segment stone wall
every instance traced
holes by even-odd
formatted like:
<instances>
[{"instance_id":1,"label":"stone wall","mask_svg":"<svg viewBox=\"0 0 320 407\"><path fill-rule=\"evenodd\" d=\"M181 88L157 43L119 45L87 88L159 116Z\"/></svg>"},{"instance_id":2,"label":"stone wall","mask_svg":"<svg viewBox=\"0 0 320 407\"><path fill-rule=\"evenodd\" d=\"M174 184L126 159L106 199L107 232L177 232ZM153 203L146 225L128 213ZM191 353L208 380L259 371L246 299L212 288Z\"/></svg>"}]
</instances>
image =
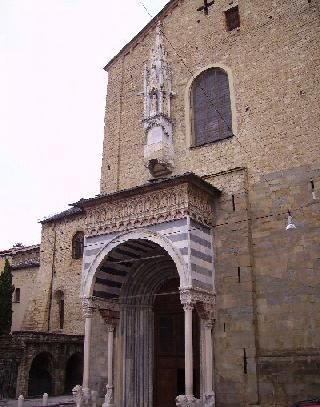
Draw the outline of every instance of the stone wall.
<instances>
[{"instance_id":1,"label":"stone wall","mask_svg":"<svg viewBox=\"0 0 320 407\"><path fill-rule=\"evenodd\" d=\"M260 172L267 173L299 166L318 159L319 139L315 130L320 128L318 106L319 83L316 79L319 75L319 48L318 44L319 30L319 11L317 2L304 0L283 0L260 2L250 0L239 2L241 26L239 31L226 32L224 12L230 2L226 0L218 0L210 9L208 17L196 10L200 6L192 0L172 1L172 7L159 17L163 20L163 31L169 41L165 41L169 64L172 70L173 90L176 94L172 101L176 174L192 171L201 176L243 166L248 167L249 179ZM146 182L151 176L143 165L143 147L145 140L143 129L143 96L138 94L143 90L143 76L144 66L148 61L155 37L155 23L144 30L108 67L108 92L105 135L101 179L101 192L111 192ZM235 103L235 137L198 148L190 148L186 114L189 110L188 91L192 80L201 70L213 65L227 67L232 83L231 95Z\"/></svg>"},{"instance_id":2,"label":"stone wall","mask_svg":"<svg viewBox=\"0 0 320 407\"><path fill-rule=\"evenodd\" d=\"M20 288L20 300L18 303L15 299L15 293L13 293L13 300L12 309L13 313L12 318L12 331L16 331L20 330L22 326L22 322L25 317L26 310L28 309L29 303L33 296L33 292L35 287L35 282L39 271L39 267L25 267L27 268L13 269L12 272L13 277L12 279L15 289Z\"/></svg>"},{"instance_id":3,"label":"stone wall","mask_svg":"<svg viewBox=\"0 0 320 407\"><path fill-rule=\"evenodd\" d=\"M173 117L175 160L174 174L193 171L221 190L223 195L216 201L217 216L214 231L215 255L215 283L217 294L217 320L215 330L215 375L217 406L255 405L284 407L295 400L317 396L320 346L319 294L319 219L320 178L319 145L319 62L319 9L315 0L283 0L259 2L251 0L239 2L241 25L240 31L227 32L225 28L224 11L231 3L226 0L217 0L206 16L195 10L199 5L193 0L172 2L163 18L163 30L172 45L165 41L173 80ZM120 54L108 68L109 76L106 122L100 192L113 192L143 184L151 177L143 163L143 149L145 138L141 121L143 114L143 68L148 59L155 36L155 26L151 25ZM86 213L61 218L43 225L41 247L41 268L35 280L33 298L23 323L24 330L58 331L57 306L54 295L59 290L65 293L65 324L63 332L69 334L83 334L83 321L79 296L82 261L71 258L71 244L74 233L85 229ZM225 67L230 74L232 99L235 105L235 137L201 147L190 148L190 133L188 92L193 78L202 70L213 65ZM92 376L92 385L102 393L105 382L105 367L106 331L100 316L95 314L94 322L92 363L99 367ZM288 208L292 210L297 230L285 231ZM316 200L312 196L310 179L314 182ZM187 67L179 61L182 56ZM30 352L26 361L33 357Z\"/></svg>"},{"instance_id":4,"label":"stone wall","mask_svg":"<svg viewBox=\"0 0 320 407\"><path fill-rule=\"evenodd\" d=\"M36 330L60 332L67 334L82 334L84 327L80 297L80 283L81 277L82 259L72 259L72 238L76 232L84 230L83 219L78 216L69 218L62 219L53 223L44 224L42 229L41 250L40 258L41 266L35 282L35 287L34 294L22 326L23 330ZM58 305L56 295L58 291L64 292L64 307L65 311L64 326L62 332L59 327L59 320Z\"/></svg>"},{"instance_id":5,"label":"stone wall","mask_svg":"<svg viewBox=\"0 0 320 407\"><path fill-rule=\"evenodd\" d=\"M34 285L39 269L40 245L35 245L31 246L15 246L5 251L0 252L0 272L2 271L7 258L11 266L12 276L12 282L16 290L18 287L20 290L20 301L16 301L16 292L13 293L13 300L12 309L13 313L12 318L12 325L11 330L16 331L21 329L22 324L26 311L33 296L33 291Z\"/></svg>"},{"instance_id":6,"label":"stone wall","mask_svg":"<svg viewBox=\"0 0 320 407\"><path fill-rule=\"evenodd\" d=\"M227 185L217 205L217 224L214 230L216 254L215 280L217 293L217 322L215 332L216 390L218 406L231 405L241 398L244 403L253 403L254 389L261 406L286 406L298 400L317 397L318 377L317 373L320 351L320 323L318 312L320 306L318 292L320 283L319 272L319 220L320 200L313 196L310 178L314 180L314 186L319 185L320 171L316 165L301 167L266 175L249 190L247 172L240 169L229 173L209 177L208 181L217 187ZM296 230L286 231L288 208L292 209Z\"/></svg>"},{"instance_id":7,"label":"stone wall","mask_svg":"<svg viewBox=\"0 0 320 407\"><path fill-rule=\"evenodd\" d=\"M52 389L52 395L59 395L64 394L66 368L69 358L76 353L83 354L83 336L56 334L41 332L18 332L13 334L13 339L15 342L19 342L23 350L23 354L19 365L16 392L16 396L22 395L28 395L28 388L29 374L33 361L37 355L44 353L48 354L52 359L52 364L50 373L52 377L53 388Z\"/></svg>"},{"instance_id":8,"label":"stone wall","mask_svg":"<svg viewBox=\"0 0 320 407\"><path fill-rule=\"evenodd\" d=\"M245 405L259 403L268 407L275 405L283 407L296 400L316 396L317 379L316 374L320 344L319 299L317 293L319 286L319 199L313 199L310 180L314 182L316 198L320 197L319 160L318 155L320 140L318 136L320 126L318 102L319 82L319 7L318 2L305 0L264 2L248 1L239 2L241 29L228 33L225 28L224 10L238 3L219 0L210 8L208 17L198 11L194 0L172 1L166 12L160 15L166 40L165 44L172 72L174 97L172 102L175 158L174 174L193 171L223 191L217 206L217 224L215 228L217 311L218 316L215 334L216 382L217 402L219 406ZM143 164L143 149L145 138L141 121L143 114L143 97L139 94L143 87L143 69L148 60L155 37L155 24L151 24L108 65L108 92L103 160L101 178L101 192L112 192L142 184L150 178L150 174ZM191 149L190 137L189 90L195 76L211 65L226 68L230 78L231 97L235 106L234 138ZM292 210L298 230L289 232L285 231L288 208Z\"/></svg>"},{"instance_id":9,"label":"stone wall","mask_svg":"<svg viewBox=\"0 0 320 407\"><path fill-rule=\"evenodd\" d=\"M0 335L0 399L9 397L14 398L16 394L17 377L18 373L18 367L22 359L23 353L23 348L20 342L13 339L11 335Z\"/></svg>"}]
</instances>

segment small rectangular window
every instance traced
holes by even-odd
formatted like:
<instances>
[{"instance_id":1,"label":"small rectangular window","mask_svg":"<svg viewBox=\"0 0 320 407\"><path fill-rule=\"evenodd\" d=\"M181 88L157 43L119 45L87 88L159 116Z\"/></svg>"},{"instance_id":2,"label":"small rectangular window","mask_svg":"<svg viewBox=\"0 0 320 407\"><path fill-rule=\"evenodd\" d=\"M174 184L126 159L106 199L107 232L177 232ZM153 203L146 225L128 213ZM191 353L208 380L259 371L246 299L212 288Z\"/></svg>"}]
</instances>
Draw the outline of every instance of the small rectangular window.
<instances>
[{"instance_id":1,"label":"small rectangular window","mask_svg":"<svg viewBox=\"0 0 320 407\"><path fill-rule=\"evenodd\" d=\"M228 32L229 31L231 31L240 27L240 17L238 5L234 7L229 9L225 11L226 23Z\"/></svg>"},{"instance_id":2,"label":"small rectangular window","mask_svg":"<svg viewBox=\"0 0 320 407\"><path fill-rule=\"evenodd\" d=\"M20 303L20 288L16 288L15 291L14 302L16 303Z\"/></svg>"},{"instance_id":3,"label":"small rectangular window","mask_svg":"<svg viewBox=\"0 0 320 407\"><path fill-rule=\"evenodd\" d=\"M64 299L61 299L59 305L59 325L60 329L63 329L64 327Z\"/></svg>"}]
</instances>

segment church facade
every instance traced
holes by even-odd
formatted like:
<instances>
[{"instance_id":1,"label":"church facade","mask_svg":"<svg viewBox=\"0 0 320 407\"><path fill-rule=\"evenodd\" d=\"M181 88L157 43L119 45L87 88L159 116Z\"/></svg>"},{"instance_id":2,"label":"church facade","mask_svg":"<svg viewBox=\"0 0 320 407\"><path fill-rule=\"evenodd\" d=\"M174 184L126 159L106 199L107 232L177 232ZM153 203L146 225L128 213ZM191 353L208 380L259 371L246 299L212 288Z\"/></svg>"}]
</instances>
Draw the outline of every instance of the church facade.
<instances>
[{"instance_id":1,"label":"church facade","mask_svg":"<svg viewBox=\"0 0 320 407\"><path fill-rule=\"evenodd\" d=\"M83 383L77 394L85 403L94 389L105 407L236 406L287 406L299 400L320 397L320 320L319 201L320 195L319 120L319 4L316 0L230 1L171 0L158 15L107 64L108 84L100 195L74 203L69 210L43 221L39 270L21 330L74 336L84 334Z\"/></svg>"}]
</instances>

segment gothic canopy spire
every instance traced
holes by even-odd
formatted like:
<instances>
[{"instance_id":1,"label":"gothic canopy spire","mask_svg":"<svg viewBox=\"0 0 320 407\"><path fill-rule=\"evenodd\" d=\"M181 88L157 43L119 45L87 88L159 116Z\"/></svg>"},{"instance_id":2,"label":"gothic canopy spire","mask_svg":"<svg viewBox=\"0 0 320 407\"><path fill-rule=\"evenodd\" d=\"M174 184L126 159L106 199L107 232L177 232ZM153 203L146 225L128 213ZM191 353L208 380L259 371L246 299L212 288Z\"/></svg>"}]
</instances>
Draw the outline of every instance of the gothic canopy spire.
<instances>
[{"instance_id":1,"label":"gothic canopy spire","mask_svg":"<svg viewBox=\"0 0 320 407\"><path fill-rule=\"evenodd\" d=\"M158 22L156 29L156 36L154 45L151 51L150 62L145 66L144 79L144 128L147 140L144 151L145 164L149 169L152 175L157 176L168 174L172 172L174 155L173 151L172 136L171 107L171 98L173 97L171 72L167 60L167 55L164 44L164 33L162 23Z\"/></svg>"}]
</instances>

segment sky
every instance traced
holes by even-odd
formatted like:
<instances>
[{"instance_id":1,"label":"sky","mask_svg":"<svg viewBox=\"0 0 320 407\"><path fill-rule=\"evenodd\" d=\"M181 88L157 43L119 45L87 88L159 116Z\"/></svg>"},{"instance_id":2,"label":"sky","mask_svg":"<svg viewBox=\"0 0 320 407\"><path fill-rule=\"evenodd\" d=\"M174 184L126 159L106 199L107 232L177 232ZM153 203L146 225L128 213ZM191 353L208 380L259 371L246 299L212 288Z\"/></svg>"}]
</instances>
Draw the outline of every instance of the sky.
<instances>
[{"instance_id":1,"label":"sky","mask_svg":"<svg viewBox=\"0 0 320 407\"><path fill-rule=\"evenodd\" d=\"M136 34L150 21L150 17L139 0L0 0L0 250L8 249L18 242L27 245L40 243L41 226L38 221L48 216L68 208L68 204L75 202L82 197L90 197L99 193L99 187L103 134L107 75L103 68L110 59ZM155 16L169 0L142 0L151 15Z\"/></svg>"}]
</instances>

